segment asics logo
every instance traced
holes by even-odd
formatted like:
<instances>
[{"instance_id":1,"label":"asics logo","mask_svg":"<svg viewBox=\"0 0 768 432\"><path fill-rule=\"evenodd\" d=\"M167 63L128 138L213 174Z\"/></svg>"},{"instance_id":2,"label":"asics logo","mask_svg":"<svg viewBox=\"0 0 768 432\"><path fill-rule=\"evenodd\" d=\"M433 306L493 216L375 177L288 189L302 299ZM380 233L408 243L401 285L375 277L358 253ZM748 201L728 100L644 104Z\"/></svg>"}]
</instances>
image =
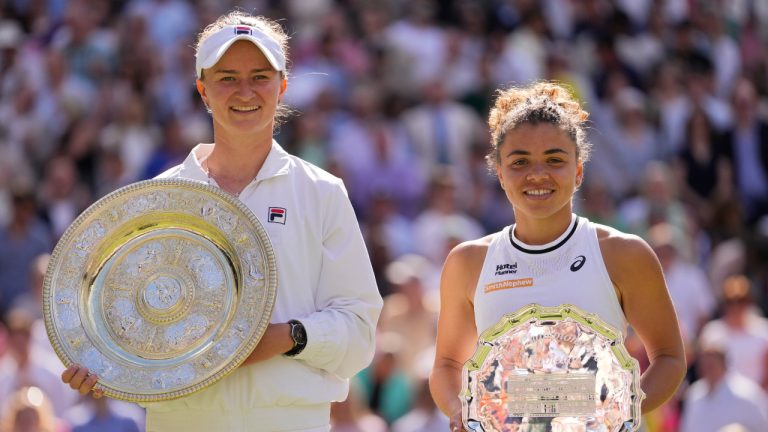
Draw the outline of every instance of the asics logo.
<instances>
[{"instance_id":1,"label":"asics logo","mask_svg":"<svg viewBox=\"0 0 768 432\"><path fill-rule=\"evenodd\" d=\"M573 263L571 264L570 269L573 273L581 269L585 263L586 259L585 255L580 255L575 258L575 259Z\"/></svg>"}]
</instances>

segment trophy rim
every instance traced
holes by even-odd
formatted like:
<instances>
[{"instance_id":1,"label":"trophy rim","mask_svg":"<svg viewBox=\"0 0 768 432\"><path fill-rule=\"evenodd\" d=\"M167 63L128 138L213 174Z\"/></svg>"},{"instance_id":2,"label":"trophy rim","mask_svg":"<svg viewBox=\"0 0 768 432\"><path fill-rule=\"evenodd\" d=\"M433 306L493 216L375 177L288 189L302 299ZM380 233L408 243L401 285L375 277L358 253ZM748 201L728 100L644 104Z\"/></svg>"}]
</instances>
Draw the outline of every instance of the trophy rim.
<instances>
[{"instance_id":1,"label":"trophy rim","mask_svg":"<svg viewBox=\"0 0 768 432\"><path fill-rule=\"evenodd\" d=\"M641 419L641 403L646 396L640 385L639 362L629 354L624 344L624 335L595 314L587 312L572 304L563 304L559 306L548 307L533 303L525 306L512 313L505 314L498 322L481 333L474 353L464 364L462 368L462 389L459 395L462 405L462 422L467 430L484 430L482 425L468 425L471 404L473 397L469 374L480 369L485 362L496 341L501 338L514 328L534 322L554 321L564 322L570 320L589 327L601 337L611 341L611 351L621 368L632 374L631 392L635 395L629 408L633 419L624 419L624 430L633 431L639 430Z\"/></svg>"},{"instance_id":2,"label":"trophy rim","mask_svg":"<svg viewBox=\"0 0 768 432\"><path fill-rule=\"evenodd\" d=\"M81 232L82 227L101 211L105 210L109 204L124 197L141 191L179 189L190 190L202 194L231 206L247 223L262 249L266 281L263 290L263 313L251 332L251 337L244 340L237 348L235 354L228 357L214 373L199 377L190 385L164 392L138 393L117 389L101 376L93 389L101 389L106 396L132 402L155 402L174 399L197 392L214 384L232 372L243 363L262 338L269 324L276 300L278 279L276 257L273 246L263 225L248 207L236 197L220 189L200 181L180 178L165 178L140 181L122 187L110 193L93 203L73 221L58 241L51 255L43 283L43 317L48 338L55 352L66 368L76 363L78 358L65 347L60 330L56 325L53 315L52 298L55 288L55 271L69 251L68 247ZM241 286L243 291L256 288L244 279ZM232 307L236 311L241 305L233 303ZM77 291L83 290L78 286Z\"/></svg>"}]
</instances>

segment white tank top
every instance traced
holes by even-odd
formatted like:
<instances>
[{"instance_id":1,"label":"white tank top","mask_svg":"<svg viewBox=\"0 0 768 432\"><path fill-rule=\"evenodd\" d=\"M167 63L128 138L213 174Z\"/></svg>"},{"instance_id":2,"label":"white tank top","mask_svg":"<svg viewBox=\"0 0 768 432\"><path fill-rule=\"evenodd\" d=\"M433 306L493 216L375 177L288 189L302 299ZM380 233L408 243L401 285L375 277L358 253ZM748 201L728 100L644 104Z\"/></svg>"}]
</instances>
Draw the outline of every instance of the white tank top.
<instances>
[{"instance_id":1,"label":"white tank top","mask_svg":"<svg viewBox=\"0 0 768 432\"><path fill-rule=\"evenodd\" d=\"M479 335L486 329L495 324L505 315L533 303L549 307L571 304L587 312L596 314L615 329L625 335L627 323L605 266L599 246L595 225L583 217L577 217L574 213L570 226L559 238L545 245L526 245L514 236L514 225L505 228L494 236L488 248L476 289L474 300L475 321Z\"/></svg>"}]
</instances>

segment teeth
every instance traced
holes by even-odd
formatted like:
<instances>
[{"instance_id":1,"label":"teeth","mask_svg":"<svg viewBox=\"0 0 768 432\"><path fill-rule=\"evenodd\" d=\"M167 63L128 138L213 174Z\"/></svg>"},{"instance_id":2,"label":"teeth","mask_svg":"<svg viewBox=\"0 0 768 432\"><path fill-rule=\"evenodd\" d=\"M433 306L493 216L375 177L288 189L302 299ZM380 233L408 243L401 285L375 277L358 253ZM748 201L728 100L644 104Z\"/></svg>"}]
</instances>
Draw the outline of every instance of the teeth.
<instances>
[{"instance_id":1,"label":"teeth","mask_svg":"<svg viewBox=\"0 0 768 432\"><path fill-rule=\"evenodd\" d=\"M552 190L548 189L539 189L535 190L530 190L525 192L526 194L533 195L544 195L548 194L552 192Z\"/></svg>"},{"instance_id":2,"label":"teeth","mask_svg":"<svg viewBox=\"0 0 768 432\"><path fill-rule=\"evenodd\" d=\"M232 108L233 110L246 112L250 111L254 111L260 108L257 106L233 106Z\"/></svg>"}]
</instances>

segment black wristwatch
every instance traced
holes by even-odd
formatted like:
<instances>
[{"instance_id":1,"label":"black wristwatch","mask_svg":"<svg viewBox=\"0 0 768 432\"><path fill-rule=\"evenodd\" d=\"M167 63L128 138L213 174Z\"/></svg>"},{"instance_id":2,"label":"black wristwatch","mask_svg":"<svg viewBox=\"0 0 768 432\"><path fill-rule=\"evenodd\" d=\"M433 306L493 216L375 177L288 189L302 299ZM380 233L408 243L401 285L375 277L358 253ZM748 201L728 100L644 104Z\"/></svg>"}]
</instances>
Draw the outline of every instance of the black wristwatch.
<instances>
[{"instance_id":1,"label":"black wristwatch","mask_svg":"<svg viewBox=\"0 0 768 432\"><path fill-rule=\"evenodd\" d=\"M306 331L303 325L300 321L296 320L291 320L287 322L291 325L290 334L294 344L293 348L285 353L284 354L285 356L292 357L297 355L303 351L306 346L307 342L307 336Z\"/></svg>"}]
</instances>

